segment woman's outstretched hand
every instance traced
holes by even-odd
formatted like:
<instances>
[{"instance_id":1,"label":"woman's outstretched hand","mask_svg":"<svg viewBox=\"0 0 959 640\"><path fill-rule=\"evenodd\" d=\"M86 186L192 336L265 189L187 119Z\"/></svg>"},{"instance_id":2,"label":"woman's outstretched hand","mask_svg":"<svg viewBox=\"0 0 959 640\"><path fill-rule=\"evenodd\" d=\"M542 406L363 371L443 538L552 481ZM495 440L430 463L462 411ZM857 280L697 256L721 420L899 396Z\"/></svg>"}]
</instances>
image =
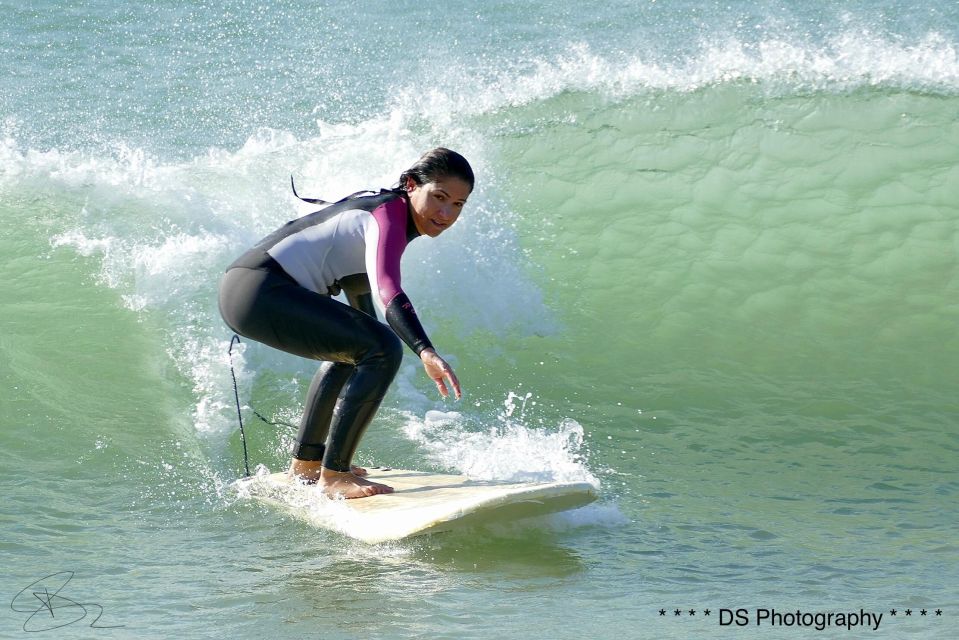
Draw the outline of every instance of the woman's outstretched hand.
<instances>
[{"instance_id":1,"label":"woman's outstretched hand","mask_svg":"<svg viewBox=\"0 0 959 640\"><path fill-rule=\"evenodd\" d=\"M429 348L421 351L420 357L427 375L434 381L440 393L444 398L449 396L449 389L446 382L453 388L456 399L460 399L462 395L458 379L452 369L446 361L436 353L435 349Z\"/></svg>"}]
</instances>

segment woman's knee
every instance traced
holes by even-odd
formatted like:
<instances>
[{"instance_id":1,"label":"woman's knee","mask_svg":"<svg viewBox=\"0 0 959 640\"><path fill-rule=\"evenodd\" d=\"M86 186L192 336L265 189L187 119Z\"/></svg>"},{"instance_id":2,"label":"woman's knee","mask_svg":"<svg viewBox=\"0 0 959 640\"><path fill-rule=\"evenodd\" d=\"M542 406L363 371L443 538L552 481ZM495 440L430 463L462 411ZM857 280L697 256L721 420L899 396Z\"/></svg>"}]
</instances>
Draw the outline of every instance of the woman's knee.
<instances>
[{"instance_id":1,"label":"woman's knee","mask_svg":"<svg viewBox=\"0 0 959 640\"><path fill-rule=\"evenodd\" d=\"M392 377L400 367L403 355L403 344L393 331L381 324L375 334L375 344L364 353L357 365L374 365Z\"/></svg>"}]
</instances>

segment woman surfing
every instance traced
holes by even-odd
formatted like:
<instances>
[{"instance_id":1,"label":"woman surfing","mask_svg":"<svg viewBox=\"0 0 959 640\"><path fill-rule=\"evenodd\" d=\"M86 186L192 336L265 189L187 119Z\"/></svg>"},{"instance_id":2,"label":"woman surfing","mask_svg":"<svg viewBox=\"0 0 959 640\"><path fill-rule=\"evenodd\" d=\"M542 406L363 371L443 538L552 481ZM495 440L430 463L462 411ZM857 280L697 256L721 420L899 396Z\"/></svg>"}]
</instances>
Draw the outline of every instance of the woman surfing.
<instances>
[{"instance_id":1,"label":"woman surfing","mask_svg":"<svg viewBox=\"0 0 959 640\"><path fill-rule=\"evenodd\" d=\"M352 196L291 222L266 237L232 263L220 282L219 305L222 318L235 333L289 353L322 362L310 385L289 472L294 478L317 484L329 497L359 498L392 492L392 487L365 479L365 471L350 464L360 440L375 414L401 363L403 342L419 357L428 376L435 382L441 395L461 397L460 383L449 364L436 352L401 285L401 258L410 241L422 235L436 238L457 221L475 183L471 167L462 155L442 147L425 153L415 164L402 173L396 187L374 195ZM333 299L343 291L349 304ZM377 321L376 308L389 325Z\"/></svg>"}]
</instances>

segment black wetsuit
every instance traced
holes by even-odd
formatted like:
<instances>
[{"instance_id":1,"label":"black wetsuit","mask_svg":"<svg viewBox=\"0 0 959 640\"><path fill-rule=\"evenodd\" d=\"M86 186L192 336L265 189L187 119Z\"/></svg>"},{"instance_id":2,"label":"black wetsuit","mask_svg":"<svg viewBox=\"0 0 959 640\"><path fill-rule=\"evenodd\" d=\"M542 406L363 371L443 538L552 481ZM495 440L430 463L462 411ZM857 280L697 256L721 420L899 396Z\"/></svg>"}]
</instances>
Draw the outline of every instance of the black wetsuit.
<instances>
[{"instance_id":1,"label":"black wetsuit","mask_svg":"<svg viewBox=\"0 0 959 640\"><path fill-rule=\"evenodd\" d=\"M402 358L401 338L416 354L432 346L400 284L400 259L408 243L418 235L406 199L392 191L372 196L350 198L284 225L234 262L221 280L219 302L221 314L231 329L244 336L292 354L324 361L311 382L293 456L299 460L322 461L323 467L336 471L348 471L355 450L395 375ZM347 295L349 306L330 297L342 291ZM380 309L390 327L377 321L375 307Z\"/></svg>"}]
</instances>

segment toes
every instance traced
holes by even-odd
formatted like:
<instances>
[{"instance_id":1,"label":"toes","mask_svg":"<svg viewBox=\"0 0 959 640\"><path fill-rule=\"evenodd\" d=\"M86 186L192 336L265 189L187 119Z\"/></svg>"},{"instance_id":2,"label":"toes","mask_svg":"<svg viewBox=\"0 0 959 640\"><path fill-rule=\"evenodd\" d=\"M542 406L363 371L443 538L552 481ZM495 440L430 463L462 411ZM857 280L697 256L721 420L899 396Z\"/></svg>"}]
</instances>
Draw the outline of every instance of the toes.
<instances>
[{"instance_id":1,"label":"toes","mask_svg":"<svg viewBox=\"0 0 959 640\"><path fill-rule=\"evenodd\" d=\"M338 484L324 486L325 493L331 497L338 495L348 499L367 497L394 492L391 486L355 479L354 480Z\"/></svg>"}]
</instances>

